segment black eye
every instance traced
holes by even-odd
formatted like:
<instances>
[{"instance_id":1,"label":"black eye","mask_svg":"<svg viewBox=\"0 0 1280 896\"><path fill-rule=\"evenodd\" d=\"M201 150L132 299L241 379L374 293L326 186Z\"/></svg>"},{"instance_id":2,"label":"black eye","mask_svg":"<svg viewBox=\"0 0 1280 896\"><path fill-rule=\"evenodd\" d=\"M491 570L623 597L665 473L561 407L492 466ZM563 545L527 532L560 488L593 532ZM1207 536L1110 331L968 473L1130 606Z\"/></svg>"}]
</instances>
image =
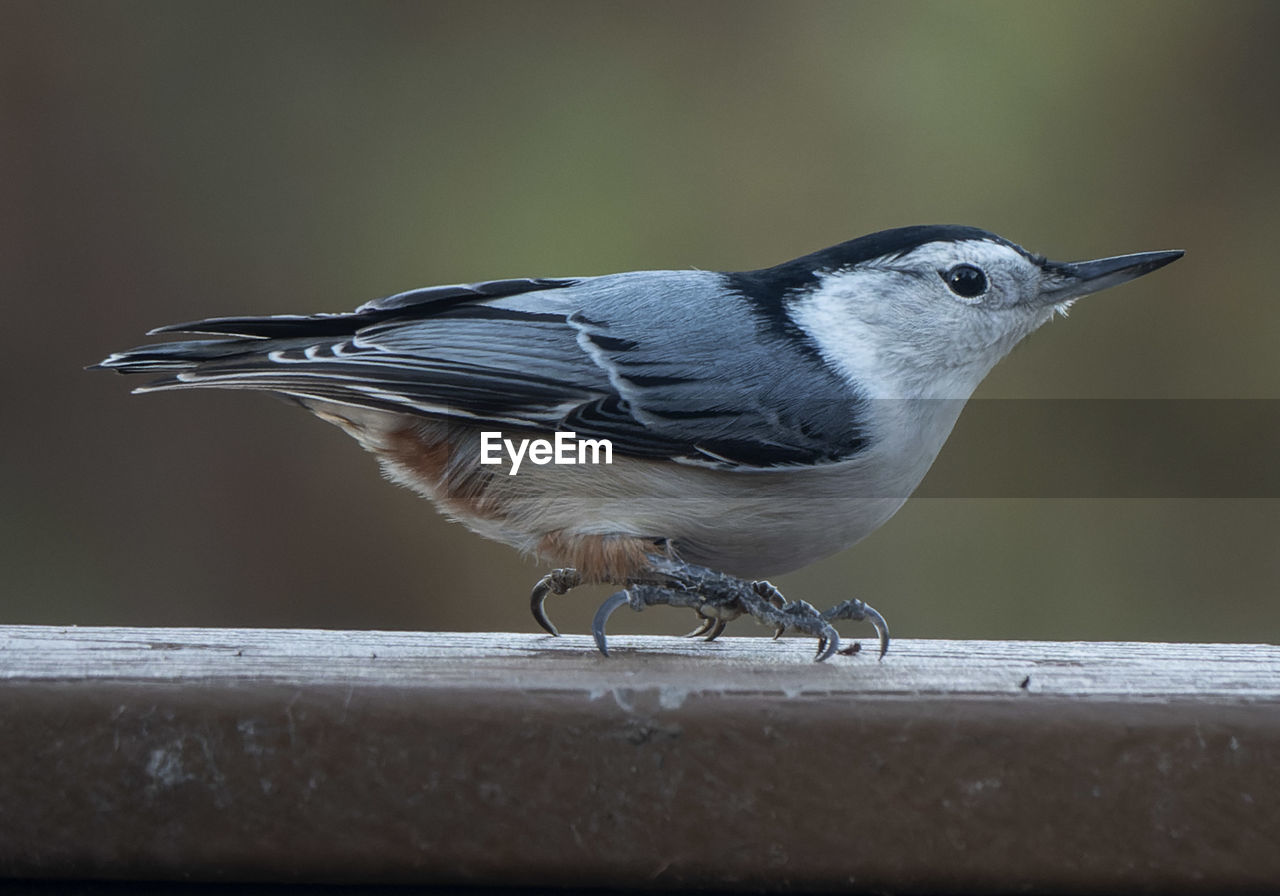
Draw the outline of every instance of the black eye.
<instances>
[{"instance_id":1,"label":"black eye","mask_svg":"<svg viewBox=\"0 0 1280 896\"><path fill-rule=\"evenodd\" d=\"M981 269L969 264L961 264L953 267L944 273L943 278L948 286L956 295L966 298L975 298L986 292L988 288L988 282L986 276Z\"/></svg>"}]
</instances>

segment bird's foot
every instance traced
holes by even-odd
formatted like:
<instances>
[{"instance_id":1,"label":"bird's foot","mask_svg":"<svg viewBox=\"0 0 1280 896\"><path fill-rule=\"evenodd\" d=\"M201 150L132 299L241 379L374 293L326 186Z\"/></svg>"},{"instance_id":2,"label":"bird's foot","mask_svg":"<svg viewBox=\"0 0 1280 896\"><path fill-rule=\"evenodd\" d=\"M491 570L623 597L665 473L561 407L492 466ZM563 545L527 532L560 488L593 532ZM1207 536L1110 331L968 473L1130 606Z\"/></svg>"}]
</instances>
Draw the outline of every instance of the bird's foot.
<instances>
[{"instance_id":1,"label":"bird's foot","mask_svg":"<svg viewBox=\"0 0 1280 896\"><path fill-rule=\"evenodd\" d=\"M846 601L822 613L806 601L787 601L774 585L763 581L749 582L700 567L664 559L655 562L656 577L628 581L624 589L609 597L597 611L592 626L593 636L602 654L608 655L605 626L612 613L625 604L638 612L648 606L663 604L692 608L702 621L690 636L705 636L709 642L720 635L728 621L748 614L758 621L775 629L775 638L786 632L806 634L818 639L815 661L823 661L840 650L840 637L831 623L837 620L871 621L879 636L881 658L889 645L888 627L880 613L859 600Z\"/></svg>"},{"instance_id":2,"label":"bird's foot","mask_svg":"<svg viewBox=\"0 0 1280 896\"><path fill-rule=\"evenodd\" d=\"M880 613L862 600L850 599L836 605L821 613L821 617L828 622L833 622L838 620L869 621L877 632L879 643L879 658L882 659L887 651L890 639L887 623ZM854 645L851 649L838 651L842 653L854 653L859 649L859 645Z\"/></svg>"}]
</instances>

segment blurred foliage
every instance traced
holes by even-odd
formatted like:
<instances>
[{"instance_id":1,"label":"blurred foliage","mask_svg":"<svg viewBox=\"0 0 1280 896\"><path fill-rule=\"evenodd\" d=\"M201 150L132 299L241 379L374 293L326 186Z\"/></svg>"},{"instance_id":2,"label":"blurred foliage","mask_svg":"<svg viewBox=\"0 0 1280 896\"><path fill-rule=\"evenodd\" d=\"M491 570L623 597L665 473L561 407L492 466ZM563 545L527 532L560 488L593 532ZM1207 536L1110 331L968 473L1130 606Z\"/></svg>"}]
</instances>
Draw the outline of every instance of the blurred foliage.
<instances>
[{"instance_id":1,"label":"blurred foliage","mask_svg":"<svg viewBox=\"0 0 1280 896\"><path fill-rule=\"evenodd\" d=\"M338 310L411 286L512 276L593 274L640 268L752 269L887 226L949 222L981 225L1053 257L1076 258L1182 246L1189 255L1167 272L1081 304L1070 320L1050 325L991 374L982 397L1280 399L1280 311L1270 277L1280 186L1277 164L1280 6L1268 2L279 3L220 2L0 3L0 284L6 304L0 546L6 584L0 622L533 630L524 597L538 570L509 551L447 524L425 503L378 480L375 465L338 431L259 396L198 394L129 398L124 381L80 369L162 323L223 314ZM788 592L824 606L855 592L879 606L901 636L1273 640L1280 625L1280 501L1274 495L1212 499L917 499L862 545L778 582ZM1002 454L1103 470L1113 446L1043 430L979 431L962 423L943 456L984 482L998 480ZM1203 464L1271 464L1275 429L1205 454ZM681 630L686 615L657 611L614 621L615 630ZM573 595L552 606L564 629L584 631L595 601Z\"/></svg>"}]
</instances>

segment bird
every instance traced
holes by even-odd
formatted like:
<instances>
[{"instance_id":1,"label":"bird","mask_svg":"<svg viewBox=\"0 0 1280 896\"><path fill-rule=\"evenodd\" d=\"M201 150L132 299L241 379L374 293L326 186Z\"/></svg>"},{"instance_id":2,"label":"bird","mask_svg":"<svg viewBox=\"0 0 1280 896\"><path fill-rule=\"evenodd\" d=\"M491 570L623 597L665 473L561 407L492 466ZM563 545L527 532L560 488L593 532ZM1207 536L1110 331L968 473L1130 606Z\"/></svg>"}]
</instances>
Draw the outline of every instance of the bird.
<instances>
[{"instance_id":1,"label":"bird","mask_svg":"<svg viewBox=\"0 0 1280 896\"><path fill-rule=\"evenodd\" d=\"M843 652L834 621L868 621L877 631L881 659L890 645L885 617L856 597L821 611L805 600L788 600L768 580L858 543L888 520L914 491L940 451L965 403L989 371L1020 341L1084 296L1149 274L1183 256L1183 250L1145 252L1078 262L1051 261L984 229L957 225L921 225L879 231L766 268L741 271L647 270L598 276L509 279L422 288L368 301L351 312L210 318L151 330L183 337L112 354L93 367L156 377L135 390L238 389L277 393L345 431L379 460L386 477L428 498L449 518L556 568L538 580L528 599L539 626L556 636L544 602L586 583L618 585L591 622L596 646L607 657L606 623L616 609L666 605L693 609L699 621L692 635L714 640L731 620L747 614L775 631L816 637L818 662Z\"/></svg>"}]
</instances>

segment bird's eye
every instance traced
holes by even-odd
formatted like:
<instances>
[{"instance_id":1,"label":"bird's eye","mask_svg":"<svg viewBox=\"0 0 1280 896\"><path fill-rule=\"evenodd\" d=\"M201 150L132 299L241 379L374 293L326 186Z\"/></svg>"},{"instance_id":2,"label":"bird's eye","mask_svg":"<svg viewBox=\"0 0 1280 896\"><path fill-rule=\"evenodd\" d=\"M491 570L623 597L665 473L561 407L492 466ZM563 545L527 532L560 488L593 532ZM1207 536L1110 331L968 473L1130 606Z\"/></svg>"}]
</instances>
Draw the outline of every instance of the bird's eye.
<instances>
[{"instance_id":1,"label":"bird's eye","mask_svg":"<svg viewBox=\"0 0 1280 896\"><path fill-rule=\"evenodd\" d=\"M942 275L945 282L951 291L962 298L976 298L986 292L988 288L988 279L982 270L970 264L960 264L949 269Z\"/></svg>"}]
</instances>

